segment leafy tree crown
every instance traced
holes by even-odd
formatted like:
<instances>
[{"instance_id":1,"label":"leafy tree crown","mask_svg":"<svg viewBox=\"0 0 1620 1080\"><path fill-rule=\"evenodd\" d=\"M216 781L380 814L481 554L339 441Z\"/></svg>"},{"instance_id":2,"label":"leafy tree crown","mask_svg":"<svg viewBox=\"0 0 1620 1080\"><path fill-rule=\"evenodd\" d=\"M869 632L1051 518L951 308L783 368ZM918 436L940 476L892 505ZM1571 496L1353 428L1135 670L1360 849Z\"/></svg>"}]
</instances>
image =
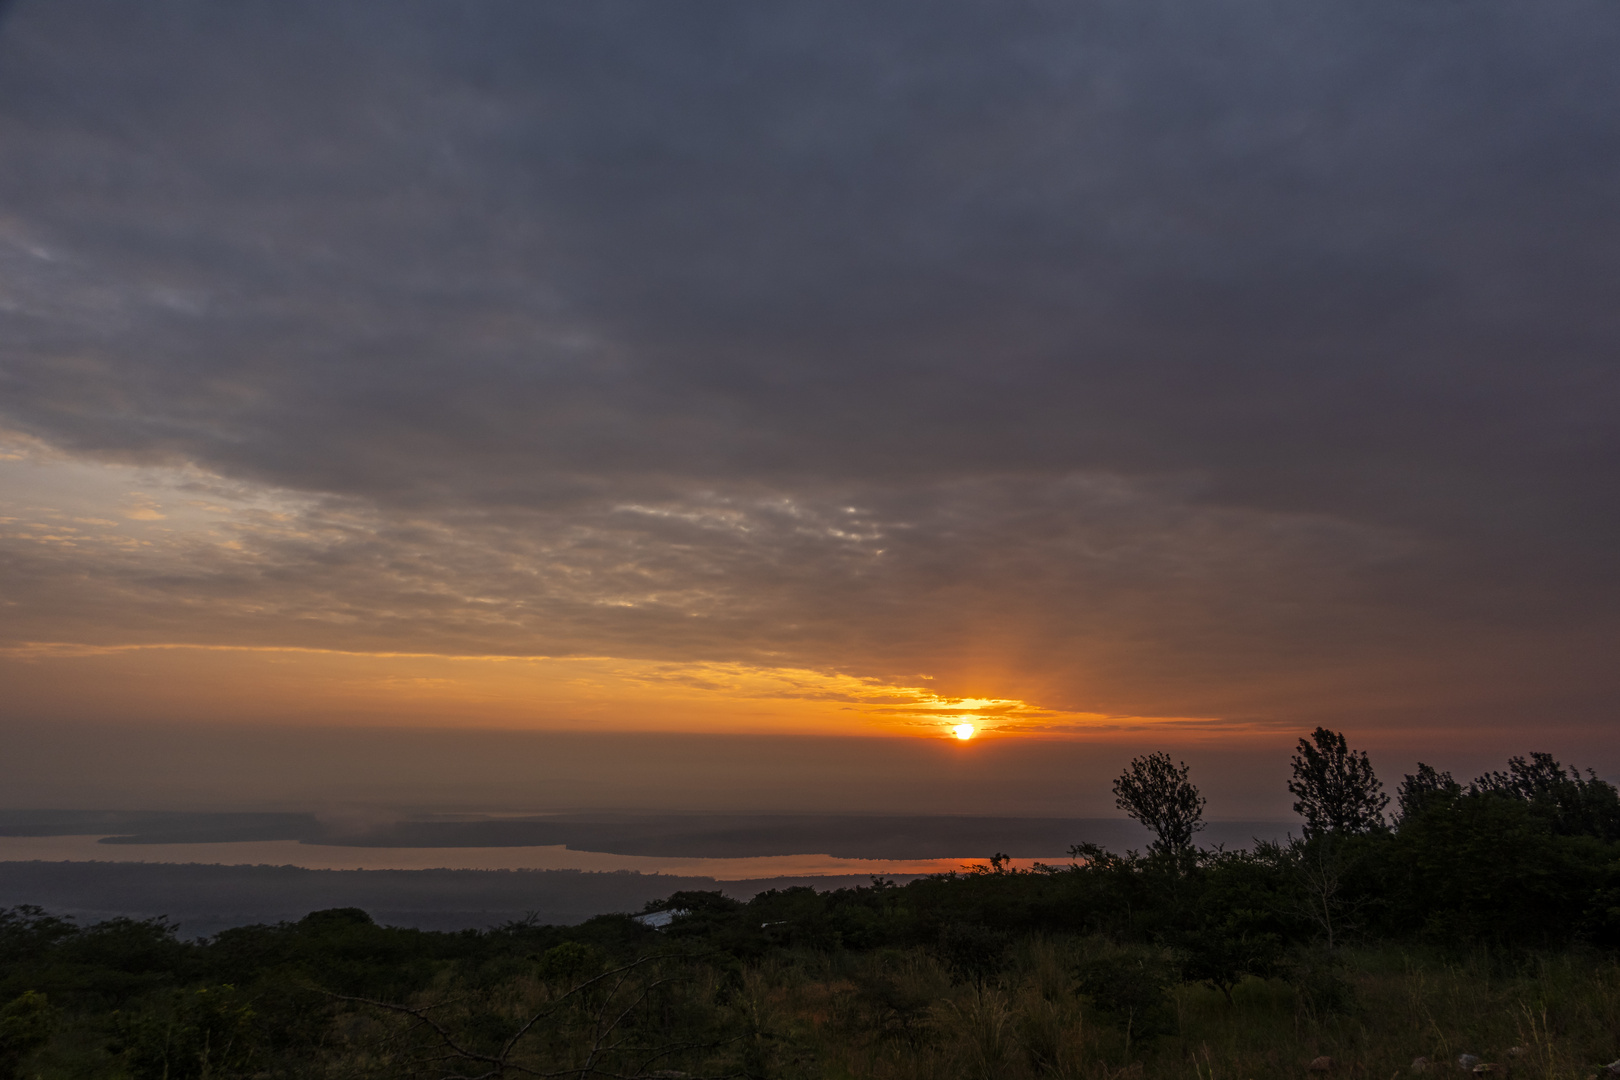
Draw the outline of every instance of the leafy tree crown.
<instances>
[{"instance_id":1,"label":"leafy tree crown","mask_svg":"<svg viewBox=\"0 0 1620 1080\"><path fill-rule=\"evenodd\" d=\"M1188 778L1188 768L1185 763L1174 764L1167 753L1158 752L1132 760L1113 786L1117 807L1152 830L1157 838L1149 850L1166 853L1186 850L1190 847L1193 833L1203 828L1202 814L1206 801Z\"/></svg>"},{"instance_id":2,"label":"leafy tree crown","mask_svg":"<svg viewBox=\"0 0 1620 1080\"><path fill-rule=\"evenodd\" d=\"M1287 788L1297 799L1292 808L1304 818L1306 835L1365 833L1384 828L1383 813L1389 802L1365 752L1349 751L1344 735L1319 726L1308 739L1299 739L1297 753L1290 759L1294 775Z\"/></svg>"},{"instance_id":3,"label":"leafy tree crown","mask_svg":"<svg viewBox=\"0 0 1620 1080\"><path fill-rule=\"evenodd\" d=\"M1417 774L1406 774L1397 791L1398 817L1403 822L1419 813L1427 807L1446 800L1454 799L1464 791L1449 772L1440 772L1430 765L1419 762Z\"/></svg>"},{"instance_id":4,"label":"leafy tree crown","mask_svg":"<svg viewBox=\"0 0 1620 1080\"><path fill-rule=\"evenodd\" d=\"M1549 753L1532 753L1528 760L1520 755L1510 758L1507 772L1494 771L1475 779L1469 788L1470 793L1523 800L1549 821L1554 831L1564 835L1589 835L1611 841L1620 840L1620 792L1589 770L1584 778L1576 768L1567 769Z\"/></svg>"}]
</instances>

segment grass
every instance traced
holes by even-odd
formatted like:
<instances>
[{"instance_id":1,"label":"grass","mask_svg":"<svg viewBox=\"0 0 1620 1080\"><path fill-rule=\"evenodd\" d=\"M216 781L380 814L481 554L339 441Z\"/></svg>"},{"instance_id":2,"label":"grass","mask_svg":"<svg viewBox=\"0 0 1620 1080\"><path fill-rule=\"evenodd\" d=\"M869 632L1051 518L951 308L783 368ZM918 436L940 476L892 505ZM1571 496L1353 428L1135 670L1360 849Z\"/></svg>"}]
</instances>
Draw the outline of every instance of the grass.
<instances>
[{"instance_id":1,"label":"grass","mask_svg":"<svg viewBox=\"0 0 1620 1080\"><path fill-rule=\"evenodd\" d=\"M1217 990L1193 983L1171 987L1157 1034L1123 1030L1117 1018L1077 992L1079 969L1125 956L1153 957L1098 937L1029 938L1013 944L997 970L966 979L926 948L820 952L779 950L748 964L698 962L666 972L679 975L667 994L639 1008L654 1024L631 1039L704 1043L706 1031L726 1035L664 1075L850 1080L1363 1080L1413 1080L1413 1059L1435 1062L1423 1080L1465 1080L1455 1061L1464 1052L1510 1069L1513 1080L1611 1080L1602 1066L1620 1056L1620 966L1614 958L1573 952L1537 956L1478 953L1459 958L1393 948L1352 949L1294 966L1290 980L1251 978L1236 985L1229 1001ZM481 1073L484 1066L424 1068L401 1015L334 1003L298 1032L310 1052L254 1076L340 1079ZM462 1033L499 1038L563 991L527 964L474 980L447 967L413 1002L440 1002L433 1015ZM119 1059L102 1049L106 1033L67 1016L52 1045L22 1075L50 1080L129 1077ZM536 1027L517 1060L541 1072L584 1059L578 1017ZM1306 1067L1323 1055L1334 1062L1326 1078ZM629 983L619 995L625 1002L640 1000Z\"/></svg>"},{"instance_id":2,"label":"grass","mask_svg":"<svg viewBox=\"0 0 1620 1080\"><path fill-rule=\"evenodd\" d=\"M1217 990L1187 983L1175 988L1169 1033L1128 1043L1118 1024L1075 993L1073 969L1087 954L1111 946L1087 940L1032 940L1017 948L1008 969L995 979L956 981L925 951L803 958L751 970L747 984L750 1007L774 1045L770 1072L781 1075L909 1080L920 1078L1074 1077L1089 1080L1258 1080L1306 1077L1309 1062L1324 1055L1333 1061L1331 1076L1345 1080L1391 1080L1412 1075L1414 1058L1430 1059L1429 1075L1463 1076L1455 1060L1465 1052L1510 1069L1513 1080L1589 1080L1620 1053L1620 969L1614 961L1579 954L1509 959L1482 953L1458 961L1391 949L1344 952L1335 958L1338 995L1316 995L1333 1007L1311 1001L1282 979L1248 979L1235 988L1230 1004Z\"/></svg>"}]
</instances>

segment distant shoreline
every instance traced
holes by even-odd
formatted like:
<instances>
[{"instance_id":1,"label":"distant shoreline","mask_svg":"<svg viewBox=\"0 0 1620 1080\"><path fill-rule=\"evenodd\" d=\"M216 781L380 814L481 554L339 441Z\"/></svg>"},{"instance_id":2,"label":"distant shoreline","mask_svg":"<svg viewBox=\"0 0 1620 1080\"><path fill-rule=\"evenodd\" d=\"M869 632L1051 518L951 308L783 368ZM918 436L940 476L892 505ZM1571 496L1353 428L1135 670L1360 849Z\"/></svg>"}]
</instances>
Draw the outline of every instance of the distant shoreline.
<instances>
[{"instance_id":1,"label":"distant shoreline","mask_svg":"<svg viewBox=\"0 0 1620 1080\"><path fill-rule=\"evenodd\" d=\"M427 868L634 869L742 877L801 873L938 872L1002 852L1018 860L1062 861L1075 843L1093 843L1118 852L1146 846L1152 836L1131 819L920 815L750 814L587 812L516 815L402 815L399 811L373 810L333 817L309 812L179 812L55 810L0 810L0 841L29 841L0 851L0 858L108 858L107 852L79 850L85 842L126 849L117 858L132 860L291 864L320 868ZM1205 846L1248 847L1256 840L1282 840L1298 824L1284 821L1215 821L1198 838ZM164 850L177 844L189 849L181 859ZM61 838L68 848L54 848L41 838ZM743 866L735 860L775 860Z\"/></svg>"},{"instance_id":2,"label":"distant shoreline","mask_svg":"<svg viewBox=\"0 0 1620 1080\"><path fill-rule=\"evenodd\" d=\"M871 884L869 875L782 877L729 881L694 875L560 870L324 870L287 866L254 866L183 863L0 860L0 909L30 904L86 924L117 917L142 919L164 917L177 924L182 937L205 937L234 926L297 920L311 911L340 907L361 907L382 924L429 930L483 929L525 919L553 925L573 925L597 915L638 910L679 890L718 891L743 900L765 890L806 886L829 889ZM916 875L895 875L901 882Z\"/></svg>"},{"instance_id":3,"label":"distant shoreline","mask_svg":"<svg viewBox=\"0 0 1620 1080\"><path fill-rule=\"evenodd\" d=\"M395 847L321 845L292 840L160 843L105 843L106 837L92 834L36 837L0 836L0 863L29 862L123 863L169 865L215 865L237 867L291 867L321 871L530 870L694 876L722 882L776 877L885 876L943 873L988 861L984 858L892 859L839 858L821 853L733 858L717 857L640 856L575 850L559 845L483 847ZM1039 859L1018 859L1015 864L1026 867ZM1067 856L1051 856L1047 862L1068 862Z\"/></svg>"}]
</instances>

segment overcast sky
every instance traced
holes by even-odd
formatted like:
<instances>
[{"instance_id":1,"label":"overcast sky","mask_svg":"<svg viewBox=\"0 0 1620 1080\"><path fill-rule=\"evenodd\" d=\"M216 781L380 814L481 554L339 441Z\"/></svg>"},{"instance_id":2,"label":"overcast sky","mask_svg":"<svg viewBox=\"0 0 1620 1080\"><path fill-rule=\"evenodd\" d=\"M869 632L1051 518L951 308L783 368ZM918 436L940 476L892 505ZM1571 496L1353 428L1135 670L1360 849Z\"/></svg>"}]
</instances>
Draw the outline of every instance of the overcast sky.
<instances>
[{"instance_id":1,"label":"overcast sky","mask_svg":"<svg viewBox=\"0 0 1620 1080\"><path fill-rule=\"evenodd\" d=\"M887 731L912 704L975 697L982 727L1071 733L1169 719L1186 731L1295 733L1318 722L1437 747L1476 727L1550 746L1602 744L1620 704L1620 63L1620 9L1609 0L1492 0L672 3L15 0L0 17L0 674L16 720L409 715L413 723L702 729L705 708L738 730L815 730L817 701ZM438 672L447 657L590 658L518 689ZM292 702L251 665L341 656L354 666ZM655 688L675 681L686 704L663 712ZM743 681L786 678L793 688L740 692Z\"/></svg>"}]
</instances>

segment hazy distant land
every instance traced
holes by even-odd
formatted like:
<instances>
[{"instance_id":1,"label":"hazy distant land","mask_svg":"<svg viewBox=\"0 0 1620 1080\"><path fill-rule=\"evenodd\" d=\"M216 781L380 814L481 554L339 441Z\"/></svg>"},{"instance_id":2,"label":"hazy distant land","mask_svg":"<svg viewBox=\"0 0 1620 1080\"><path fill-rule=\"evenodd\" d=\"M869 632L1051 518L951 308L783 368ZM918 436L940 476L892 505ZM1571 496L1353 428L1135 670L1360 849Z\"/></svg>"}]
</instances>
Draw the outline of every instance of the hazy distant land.
<instances>
[{"instance_id":1,"label":"hazy distant land","mask_svg":"<svg viewBox=\"0 0 1620 1080\"><path fill-rule=\"evenodd\" d=\"M303 813L244 813L0 810L0 837L101 836L106 861L0 861L0 907L31 903L90 922L115 916L172 918L186 937L210 934L229 926L300 918L312 909L362 907L382 923L438 930L491 926L532 916L543 923L572 924L604 912L631 911L678 890L719 890L738 898L797 885L832 888L869 883L869 874L729 879L729 875L548 870L385 869L357 870L310 869L292 865L234 865L181 861L192 846L242 844L245 853L262 841L295 841L318 851L347 846L377 857L388 847L419 856L422 848L521 848L551 845L619 855L724 860L813 853L853 859L982 859L1001 851L1018 858L1050 858L1081 840L1119 850L1145 845L1146 833L1125 819L1084 819L894 816L566 814L517 818L441 818L355 825ZM1285 834L1286 822L1213 822L1202 839L1235 847ZM172 845L163 862L128 860L137 845Z\"/></svg>"},{"instance_id":2,"label":"hazy distant land","mask_svg":"<svg viewBox=\"0 0 1620 1080\"><path fill-rule=\"evenodd\" d=\"M466 871L462 870L362 871L309 870L295 867L138 863L47 862L0 862L0 909L29 903L89 923L117 916L144 918L164 915L178 923L183 937L205 936L232 926L300 919L310 911L341 907L361 907L382 924L438 930L489 927L530 917L543 924L573 925L602 912L640 911L647 902L681 890L723 890L729 895L744 899L766 889L805 885L827 888L870 884L868 877L793 879L723 882L704 877L563 871Z\"/></svg>"}]
</instances>

